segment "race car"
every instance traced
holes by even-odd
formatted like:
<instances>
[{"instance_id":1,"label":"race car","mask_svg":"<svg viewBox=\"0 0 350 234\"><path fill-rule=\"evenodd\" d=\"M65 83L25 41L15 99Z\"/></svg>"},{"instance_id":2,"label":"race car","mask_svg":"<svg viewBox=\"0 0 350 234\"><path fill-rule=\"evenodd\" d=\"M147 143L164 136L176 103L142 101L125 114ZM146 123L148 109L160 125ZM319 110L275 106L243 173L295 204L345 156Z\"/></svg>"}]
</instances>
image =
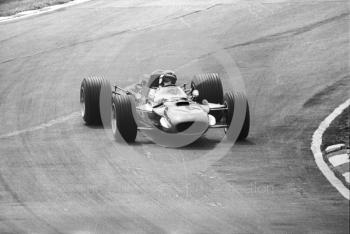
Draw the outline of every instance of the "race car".
<instances>
[{"instance_id":1,"label":"race car","mask_svg":"<svg viewBox=\"0 0 350 234\"><path fill-rule=\"evenodd\" d=\"M212 128L223 128L228 140L243 140L248 136L250 125L249 105L246 97L243 93L231 91L223 94L222 82L218 74L211 73L196 75L189 84L176 85L177 77L173 71L167 70L157 70L152 73L147 81L143 81L129 88L122 88L117 85L111 86L108 80L98 77L92 77L83 79L80 90L80 99L82 119L89 125L100 124L111 127L114 137L119 141L130 143L135 142L137 134L140 131L157 143L164 146L175 147L185 146L195 141Z\"/></svg>"}]
</instances>

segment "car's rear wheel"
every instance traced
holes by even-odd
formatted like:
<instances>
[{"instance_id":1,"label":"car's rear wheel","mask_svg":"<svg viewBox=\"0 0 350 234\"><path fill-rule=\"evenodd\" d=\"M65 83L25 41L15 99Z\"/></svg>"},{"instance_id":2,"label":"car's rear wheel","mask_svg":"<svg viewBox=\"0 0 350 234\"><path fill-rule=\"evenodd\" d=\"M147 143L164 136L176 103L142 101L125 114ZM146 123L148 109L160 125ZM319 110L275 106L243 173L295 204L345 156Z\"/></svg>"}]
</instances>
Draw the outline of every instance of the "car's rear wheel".
<instances>
[{"instance_id":1,"label":"car's rear wheel","mask_svg":"<svg viewBox=\"0 0 350 234\"><path fill-rule=\"evenodd\" d=\"M117 141L125 141L128 143L134 142L136 138L137 132L137 126L133 114L133 97L129 95L116 95L113 97L112 110L112 123L111 123L113 135Z\"/></svg>"},{"instance_id":2,"label":"car's rear wheel","mask_svg":"<svg viewBox=\"0 0 350 234\"><path fill-rule=\"evenodd\" d=\"M80 91L80 96L81 114L84 121L89 125L106 123L107 126L110 121L110 117L111 95L111 87L109 81L104 79L100 77L90 77L88 78L84 78L81 84Z\"/></svg>"},{"instance_id":3,"label":"car's rear wheel","mask_svg":"<svg viewBox=\"0 0 350 234\"><path fill-rule=\"evenodd\" d=\"M200 74L193 77L191 84L192 88L198 90L199 92L199 96L195 99L197 103L202 103L204 99L208 101L209 103L213 103L222 104L223 102L223 88L221 80L218 74L216 73L207 73L205 74ZM216 121L220 121L222 117L222 111L213 111L208 114L212 114L216 119Z\"/></svg>"},{"instance_id":4,"label":"car's rear wheel","mask_svg":"<svg viewBox=\"0 0 350 234\"><path fill-rule=\"evenodd\" d=\"M242 140L246 139L249 133L250 125L250 116L249 105L246 97L243 93L239 92L229 92L224 95L224 104L226 105L227 109L224 113L224 115L225 121L228 126L229 127L225 130L227 138L227 139L231 140L237 137L237 138L238 140ZM231 124L236 110L236 116L235 122L236 121L241 121L241 123L235 123L236 125L235 126L231 126ZM245 110L245 112L242 116L242 114L243 113L237 113L240 110ZM239 136L238 134L238 138L236 134L236 130L240 131ZM239 130L235 127L237 126L241 127ZM241 117L241 115L243 118L239 118ZM236 104L236 109L235 107Z\"/></svg>"}]
</instances>

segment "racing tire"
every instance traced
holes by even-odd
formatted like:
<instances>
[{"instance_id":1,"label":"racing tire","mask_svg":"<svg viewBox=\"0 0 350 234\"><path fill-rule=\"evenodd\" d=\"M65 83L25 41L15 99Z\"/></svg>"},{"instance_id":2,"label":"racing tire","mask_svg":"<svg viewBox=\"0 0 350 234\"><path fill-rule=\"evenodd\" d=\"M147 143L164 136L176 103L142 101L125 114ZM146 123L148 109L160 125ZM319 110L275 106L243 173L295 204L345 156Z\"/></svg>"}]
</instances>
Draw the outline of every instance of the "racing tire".
<instances>
[{"instance_id":1,"label":"racing tire","mask_svg":"<svg viewBox=\"0 0 350 234\"><path fill-rule=\"evenodd\" d=\"M111 122L113 135L118 142L123 142L123 140L128 143L136 142L135 141L137 133L137 125L134 118L133 113L133 109L134 103L133 97L129 95L116 95L113 97L112 108L112 118Z\"/></svg>"},{"instance_id":2,"label":"racing tire","mask_svg":"<svg viewBox=\"0 0 350 234\"><path fill-rule=\"evenodd\" d=\"M249 133L250 125L250 116L249 105L246 97L243 93L237 92L229 92L224 94L224 104L226 105L227 109L224 116L225 117L225 121L228 126L228 130L226 130L226 135L228 140L233 140L235 137L235 133L233 132L235 129L230 128L231 122L234 114L235 108L235 102L239 101L243 103L243 106L245 102L246 103L246 107L245 111L244 120L239 134L237 138L237 140L242 140L246 139Z\"/></svg>"},{"instance_id":3,"label":"racing tire","mask_svg":"<svg viewBox=\"0 0 350 234\"><path fill-rule=\"evenodd\" d=\"M104 79L100 77L87 77L89 78L84 78L81 84L80 93L81 114L83 119L87 125L99 125L104 124L104 126L109 126L110 122L111 110L110 105L111 107L111 86L108 80Z\"/></svg>"},{"instance_id":4,"label":"racing tire","mask_svg":"<svg viewBox=\"0 0 350 234\"><path fill-rule=\"evenodd\" d=\"M206 74L201 74L197 75L192 79L191 86L193 89L197 89L199 91L199 95L200 96L196 97L195 101L201 104L205 98L209 103L213 103L222 104L223 102L223 88L221 80L218 74L216 73L204 73ZM222 111L212 111L208 113L212 115L216 118L217 122L221 120L222 116Z\"/></svg>"}]
</instances>

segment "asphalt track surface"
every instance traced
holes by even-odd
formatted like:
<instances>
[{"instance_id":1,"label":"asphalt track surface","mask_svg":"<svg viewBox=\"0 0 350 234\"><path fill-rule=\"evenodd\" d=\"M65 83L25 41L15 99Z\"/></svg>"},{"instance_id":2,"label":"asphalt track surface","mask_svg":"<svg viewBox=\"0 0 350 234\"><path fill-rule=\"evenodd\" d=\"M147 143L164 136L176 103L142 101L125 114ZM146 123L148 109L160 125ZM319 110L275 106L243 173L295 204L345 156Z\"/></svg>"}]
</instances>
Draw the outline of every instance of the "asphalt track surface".
<instances>
[{"instance_id":1,"label":"asphalt track surface","mask_svg":"<svg viewBox=\"0 0 350 234\"><path fill-rule=\"evenodd\" d=\"M349 11L347 1L238 1L234 2L212 1L178 1L175 5L169 1L114 1L96 0L59 11L0 24L0 233L349 233L349 201L343 198L328 182L317 168L310 150L311 137L320 122L337 106L349 97ZM199 72L219 72L225 82L245 88L251 105L252 119L251 134L247 141L238 143L228 149L220 143L223 135L222 131L214 131L187 147L179 149L162 148L141 135L133 146L122 146L112 140L110 132L102 128L85 126L79 115L79 85L84 76L101 75L122 86L129 85L158 68L175 69L184 81Z\"/></svg>"}]
</instances>

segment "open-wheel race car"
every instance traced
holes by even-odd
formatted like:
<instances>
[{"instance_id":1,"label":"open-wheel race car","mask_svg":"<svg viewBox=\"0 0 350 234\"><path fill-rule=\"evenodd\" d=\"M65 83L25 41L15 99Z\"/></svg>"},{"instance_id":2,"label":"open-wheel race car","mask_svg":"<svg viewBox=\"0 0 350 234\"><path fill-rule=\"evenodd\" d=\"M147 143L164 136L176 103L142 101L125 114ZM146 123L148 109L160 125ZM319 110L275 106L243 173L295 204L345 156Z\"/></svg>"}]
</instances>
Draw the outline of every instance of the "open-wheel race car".
<instances>
[{"instance_id":1,"label":"open-wheel race car","mask_svg":"<svg viewBox=\"0 0 350 234\"><path fill-rule=\"evenodd\" d=\"M122 88L116 85L111 86L108 80L98 77L91 77L83 79L80 90L80 98L82 118L89 125L101 124L105 126L111 126L113 134L116 139L130 143L135 141L138 131L142 132L158 144L173 147L184 146L193 142L199 138L211 128L223 128L228 140L242 140L248 136L250 125L249 105L246 96L240 92L229 91L224 94L221 78L215 73L195 75L190 84L176 85L177 78L174 72L170 71L157 70L150 75L148 81L143 81L130 88Z\"/></svg>"}]
</instances>

